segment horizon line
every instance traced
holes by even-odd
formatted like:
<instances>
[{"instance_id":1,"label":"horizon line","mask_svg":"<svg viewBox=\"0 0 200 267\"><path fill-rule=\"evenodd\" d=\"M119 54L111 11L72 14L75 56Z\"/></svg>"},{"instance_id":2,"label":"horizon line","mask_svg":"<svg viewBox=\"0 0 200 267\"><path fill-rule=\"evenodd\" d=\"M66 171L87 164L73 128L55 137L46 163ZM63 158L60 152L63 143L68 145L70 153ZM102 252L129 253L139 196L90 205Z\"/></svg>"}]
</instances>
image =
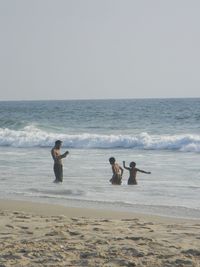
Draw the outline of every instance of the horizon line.
<instances>
[{"instance_id":1,"label":"horizon line","mask_svg":"<svg viewBox=\"0 0 200 267\"><path fill-rule=\"evenodd\" d=\"M199 99L200 97L200 96L196 97L187 97L183 96L185 97L144 97L126 98L78 98L60 99L61 98L55 99L6 99L0 100L0 102L26 102L47 101L95 101L104 100L102 101L111 100L152 100L156 99L160 100L169 99Z\"/></svg>"}]
</instances>

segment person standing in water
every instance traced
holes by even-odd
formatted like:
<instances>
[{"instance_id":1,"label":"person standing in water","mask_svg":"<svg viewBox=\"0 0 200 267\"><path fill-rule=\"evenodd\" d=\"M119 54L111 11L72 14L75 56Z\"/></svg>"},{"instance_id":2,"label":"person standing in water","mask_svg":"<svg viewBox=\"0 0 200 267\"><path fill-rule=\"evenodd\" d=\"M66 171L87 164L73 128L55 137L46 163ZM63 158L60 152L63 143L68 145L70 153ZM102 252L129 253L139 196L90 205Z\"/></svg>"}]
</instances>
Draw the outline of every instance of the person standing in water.
<instances>
[{"instance_id":1,"label":"person standing in water","mask_svg":"<svg viewBox=\"0 0 200 267\"><path fill-rule=\"evenodd\" d=\"M123 168L117 163L116 162L114 157L109 158L109 161L112 167L113 176L112 177L110 180L111 183L113 184L120 185L121 183L123 172Z\"/></svg>"},{"instance_id":2,"label":"person standing in water","mask_svg":"<svg viewBox=\"0 0 200 267\"><path fill-rule=\"evenodd\" d=\"M137 185L137 181L136 178L137 172L139 172L147 174L151 174L151 172L147 172L143 170L141 170L137 168L136 167L136 163L134 162L132 162L128 165L131 167L126 167L125 165L125 161L123 161L123 165L124 169L129 170L130 176L129 174L128 185Z\"/></svg>"},{"instance_id":3,"label":"person standing in water","mask_svg":"<svg viewBox=\"0 0 200 267\"><path fill-rule=\"evenodd\" d=\"M58 140L55 143L54 147L51 150L51 154L54 161L54 166L53 166L55 177L54 183L58 183L63 181L63 168L62 159L66 157L69 153L67 150L64 154L61 154L60 147L61 149L62 141Z\"/></svg>"}]
</instances>

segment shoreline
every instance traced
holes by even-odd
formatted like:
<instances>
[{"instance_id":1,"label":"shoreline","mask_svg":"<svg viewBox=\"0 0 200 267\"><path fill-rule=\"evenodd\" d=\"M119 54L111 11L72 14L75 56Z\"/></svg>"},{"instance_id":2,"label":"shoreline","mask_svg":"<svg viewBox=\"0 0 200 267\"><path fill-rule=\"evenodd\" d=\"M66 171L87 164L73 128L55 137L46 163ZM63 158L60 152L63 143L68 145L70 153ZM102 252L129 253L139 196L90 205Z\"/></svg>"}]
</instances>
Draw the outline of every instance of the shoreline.
<instances>
[{"instance_id":1,"label":"shoreline","mask_svg":"<svg viewBox=\"0 0 200 267\"><path fill-rule=\"evenodd\" d=\"M166 215L154 214L142 212L128 211L121 209L118 210L105 207L105 208L99 207L101 208L89 207L67 206L56 203L55 204L36 201L26 200L1 199L0 199L0 211L17 212L23 212L28 213L39 216L66 216L67 218L78 217L78 218L82 217L96 219L103 219L101 218L110 219L132 219L137 218L162 222L172 222L176 223L193 222L199 222L199 218L191 218L175 217Z\"/></svg>"},{"instance_id":2,"label":"shoreline","mask_svg":"<svg viewBox=\"0 0 200 267\"><path fill-rule=\"evenodd\" d=\"M68 214L66 213L73 214L79 216L93 217L96 215L99 219L100 216L112 218L121 218L123 215L127 218L133 218L134 216L154 218L162 218L165 220L167 219L177 221L200 221L200 210L183 207L175 207L157 206L136 204L132 206L115 206L111 203L104 204L100 202L95 204L89 201L83 202L79 201L69 200L64 205L60 202L55 200L54 203L38 199L30 198L26 199L14 198L0 198L0 208L6 206L10 209L14 205L18 208L22 210L24 209L28 211L31 210L36 213L41 211L41 208L45 215L58 215L59 211L61 213ZM40 207L38 210L38 206Z\"/></svg>"},{"instance_id":3,"label":"shoreline","mask_svg":"<svg viewBox=\"0 0 200 267\"><path fill-rule=\"evenodd\" d=\"M63 206L23 201L7 200L0 200L0 263L1 267L19 266L22 267L43 267L48 266L67 267L80 267L84 266L93 267L116 267L121 266L134 267L161 267L165 266L170 267L180 266L200 267L200 225L199 220L195 220L181 219L148 215L119 211L100 210L85 208L65 207Z\"/></svg>"}]
</instances>

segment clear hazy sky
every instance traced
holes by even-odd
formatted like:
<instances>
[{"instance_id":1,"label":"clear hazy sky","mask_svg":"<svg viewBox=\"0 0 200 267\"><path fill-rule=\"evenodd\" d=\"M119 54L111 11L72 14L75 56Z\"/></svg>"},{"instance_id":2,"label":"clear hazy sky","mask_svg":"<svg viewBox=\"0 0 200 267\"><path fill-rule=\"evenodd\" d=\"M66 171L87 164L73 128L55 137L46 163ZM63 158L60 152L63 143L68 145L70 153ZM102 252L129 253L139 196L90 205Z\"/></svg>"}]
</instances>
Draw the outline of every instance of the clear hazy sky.
<instances>
[{"instance_id":1,"label":"clear hazy sky","mask_svg":"<svg viewBox=\"0 0 200 267\"><path fill-rule=\"evenodd\" d=\"M200 0L194 0L48 0L0 0L0 100L75 99L126 98L183 97L200 97Z\"/></svg>"}]
</instances>

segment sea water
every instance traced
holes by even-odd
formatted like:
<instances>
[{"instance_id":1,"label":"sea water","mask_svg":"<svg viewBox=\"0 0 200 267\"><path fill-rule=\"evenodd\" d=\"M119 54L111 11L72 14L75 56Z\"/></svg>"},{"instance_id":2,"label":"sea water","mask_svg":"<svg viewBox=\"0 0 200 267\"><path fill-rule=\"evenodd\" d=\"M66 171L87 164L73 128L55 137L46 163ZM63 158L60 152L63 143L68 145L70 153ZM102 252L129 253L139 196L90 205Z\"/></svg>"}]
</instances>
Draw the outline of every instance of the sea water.
<instances>
[{"instance_id":1,"label":"sea water","mask_svg":"<svg viewBox=\"0 0 200 267\"><path fill-rule=\"evenodd\" d=\"M6 199L26 200L58 204L67 206L88 207L99 209L108 209L155 214L167 216L189 218L200 218L200 99L147 99L115 100L81 100L59 101L0 101L0 197ZM118 186L110 185L109 180L112 175L111 167L107 159L113 155L121 166L124 159L127 166L132 161L136 162L138 168L147 171L151 171L150 175L138 172L137 175L138 185L126 185L129 175L128 171L124 170L122 185ZM63 160L64 170L64 179L62 184L54 184L53 162L50 151L57 139L63 140L62 152L69 150L69 156Z\"/></svg>"}]
</instances>

